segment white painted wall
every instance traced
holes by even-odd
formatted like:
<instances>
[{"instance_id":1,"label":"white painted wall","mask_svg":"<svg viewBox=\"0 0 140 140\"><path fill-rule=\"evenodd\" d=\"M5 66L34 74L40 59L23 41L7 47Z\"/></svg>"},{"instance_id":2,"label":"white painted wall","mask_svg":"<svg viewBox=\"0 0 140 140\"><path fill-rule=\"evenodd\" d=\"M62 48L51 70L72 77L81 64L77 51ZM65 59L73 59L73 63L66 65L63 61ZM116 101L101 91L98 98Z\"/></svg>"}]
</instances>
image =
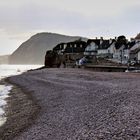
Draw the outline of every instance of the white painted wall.
<instances>
[{"instance_id":1,"label":"white painted wall","mask_svg":"<svg viewBox=\"0 0 140 140\"><path fill-rule=\"evenodd\" d=\"M112 43L108 49L109 53L114 54L116 52L115 43L116 42Z\"/></svg>"},{"instance_id":2,"label":"white painted wall","mask_svg":"<svg viewBox=\"0 0 140 140\"><path fill-rule=\"evenodd\" d=\"M124 52L124 57L125 59L129 59L130 55L129 57L129 49L125 49Z\"/></svg>"},{"instance_id":3,"label":"white painted wall","mask_svg":"<svg viewBox=\"0 0 140 140\"><path fill-rule=\"evenodd\" d=\"M91 44L86 47L85 51L91 51L89 52L95 51L99 48L98 47L93 41Z\"/></svg>"},{"instance_id":4,"label":"white painted wall","mask_svg":"<svg viewBox=\"0 0 140 140\"><path fill-rule=\"evenodd\" d=\"M123 58L124 54L124 47L126 46L122 45L117 51L116 49L114 53L113 54L113 58L117 59L121 59L122 56Z\"/></svg>"},{"instance_id":5,"label":"white painted wall","mask_svg":"<svg viewBox=\"0 0 140 140\"><path fill-rule=\"evenodd\" d=\"M134 50L140 47L140 41L136 42L136 44L129 50Z\"/></svg>"},{"instance_id":6,"label":"white painted wall","mask_svg":"<svg viewBox=\"0 0 140 140\"><path fill-rule=\"evenodd\" d=\"M108 49L100 49L96 52L99 54L107 54L108 53Z\"/></svg>"},{"instance_id":7,"label":"white painted wall","mask_svg":"<svg viewBox=\"0 0 140 140\"><path fill-rule=\"evenodd\" d=\"M138 53L138 61L140 61L140 50Z\"/></svg>"}]
</instances>

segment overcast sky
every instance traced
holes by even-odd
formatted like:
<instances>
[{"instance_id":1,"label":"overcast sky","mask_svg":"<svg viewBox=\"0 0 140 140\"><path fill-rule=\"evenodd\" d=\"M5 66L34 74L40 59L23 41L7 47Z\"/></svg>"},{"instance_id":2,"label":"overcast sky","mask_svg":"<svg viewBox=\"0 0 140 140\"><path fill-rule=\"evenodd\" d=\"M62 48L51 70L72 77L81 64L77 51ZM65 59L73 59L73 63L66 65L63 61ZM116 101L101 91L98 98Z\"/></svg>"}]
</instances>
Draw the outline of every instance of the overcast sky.
<instances>
[{"instance_id":1,"label":"overcast sky","mask_svg":"<svg viewBox=\"0 0 140 140\"><path fill-rule=\"evenodd\" d=\"M0 0L0 55L12 53L21 43L25 41L29 38L36 33L41 32L52 32L70 35L78 35L93 38L102 36L107 38L116 37L114 36L124 35L129 38L131 37L135 37L138 32L140 32L140 0Z\"/></svg>"}]
</instances>

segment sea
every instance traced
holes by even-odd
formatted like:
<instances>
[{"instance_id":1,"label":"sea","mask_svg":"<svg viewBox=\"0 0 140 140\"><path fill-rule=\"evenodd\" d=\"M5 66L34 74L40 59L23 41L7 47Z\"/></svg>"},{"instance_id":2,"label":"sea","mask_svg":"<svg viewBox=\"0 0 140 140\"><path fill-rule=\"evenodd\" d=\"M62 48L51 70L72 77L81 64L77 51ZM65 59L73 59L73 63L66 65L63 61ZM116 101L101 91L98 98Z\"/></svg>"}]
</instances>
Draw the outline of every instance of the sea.
<instances>
[{"instance_id":1,"label":"sea","mask_svg":"<svg viewBox=\"0 0 140 140\"><path fill-rule=\"evenodd\" d=\"M13 75L17 75L22 73L26 71L31 69L35 69L41 67L41 65L0 65L0 80L2 79ZM5 107L7 106L7 102L6 100L9 96L10 90L12 90L12 85L8 84L10 85L5 85L0 83L0 126L1 126L5 123L7 119L5 111Z\"/></svg>"}]
</instances>

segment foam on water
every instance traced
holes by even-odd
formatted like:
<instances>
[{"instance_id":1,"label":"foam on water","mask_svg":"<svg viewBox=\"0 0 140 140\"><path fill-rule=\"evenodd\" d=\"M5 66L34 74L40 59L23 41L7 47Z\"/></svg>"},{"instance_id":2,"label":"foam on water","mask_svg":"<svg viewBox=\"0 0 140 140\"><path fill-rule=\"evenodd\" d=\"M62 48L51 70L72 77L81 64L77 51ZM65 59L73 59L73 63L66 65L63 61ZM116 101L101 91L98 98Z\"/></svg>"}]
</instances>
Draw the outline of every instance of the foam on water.
<instances>
[{"instance_id":1,"label":"foam on water","mask_svg":"<svg viewBox=\"0 0 140 140\"><path fill-rule=\"evenodd\" d=\"M7 104L7 103L6 99L10 96L8 95L10 91L12 88L11 84L10 86L0 85L0 126L4 124L6 121L5 113L4 108Z\"/></svg>"},{"instance_id":2,"label":"foam on water","mask_svg":"<svg viewBox=\"0 0 140 140\"><path fill-rule=\"evenodd\" d=\"M0 109L0 115L1 117L4 113L4 111L1 107Z\"/></svg>"},{"instance_id":3,"label":"foam on water","mask_svg":"<svg viewBox=\"0 0 140 140\"><path fill-rule=\"evenodd\" d=\"M0 107L2 107L6 105L7 103L3 98L0 102Z\"/></svg>"},{"instance_id":4,"label":"foam on water","mask_svg":"<svg viewBox=\"0 0 140 140\"><path fill-rule=\"evenodd\" d=\"M0 65L0 81L3 78L13 75L17 75L20 74L25 71L31 69L33 69L41 67L41 65ZM7 103L6 99L10 96L8 95L11 89L12 89L12 85L0 85L0 126L2 126L6 121L7 120L6 115L4 109L7 104Z\"/></svg>"},{"instance_id":5,"label":"foam on water","mask_svg":"<svg viewBox=\"0 0 140 140\"><path fill-rule=\"evenodd\" d=\"M1 126L5 123L7 118L5 117L1 117L0 120L0 126Z\"/></svg>"}]
</instances>

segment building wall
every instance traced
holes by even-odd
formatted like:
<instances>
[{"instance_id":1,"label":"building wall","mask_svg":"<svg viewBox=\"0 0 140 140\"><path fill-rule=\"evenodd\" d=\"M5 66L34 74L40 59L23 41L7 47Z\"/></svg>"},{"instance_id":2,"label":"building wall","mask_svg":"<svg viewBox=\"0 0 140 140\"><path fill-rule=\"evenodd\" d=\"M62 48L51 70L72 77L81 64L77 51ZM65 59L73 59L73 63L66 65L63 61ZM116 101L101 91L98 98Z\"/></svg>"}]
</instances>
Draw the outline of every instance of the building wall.
<instances>
[{"instance_id":1,"label":"building wall","mask_svg":"<svg viewBox=\"0 0 140 140\"><path fill-rule=\"evenodd\" d=\"M130 60L134 60L137 56L136 54L132 53L130 53L129 58Z\"/></svg>"},{"instance_id":2,"label":"building wall","mask_svg":"<svg viewBox=\"0 0 140 140\"><path fill-rule=\"evenodd\" d=\"M123 59L124 53L124 47L126 46L122 45L117 51L116 49L113 55L113 58L121 60L119 59Z\"/></svg>"},{"instance_id":3,"label":"building wall","mask_svg":"<svg viewBox=\"0 0 140 140\"><path fill-rule=\"evenodd\" d=\"M101 49L96 52L99 54L107 54L108 52L108 50L106 49Z\"/></svg>"},{"instance_id":4,"label":"building wall","mask_svg":"<svg viewBox=\"0 0 140 140\"><path fill-rule=\"evenodd\" d=\"M134 50L140 47L140 42L138 42L129 50Z\"/></svg>"},{"instance_id":5,"label":"building wall","mask_svg":"<svg viewBox=\"0 0 140 140\"><path fill-rule=\"evenodd\" d=\"M129 59L129 49L125 49L124 52L123 56L125 60L126 59Z\"/></svg>"},{"instance_id":6,"label":"building wall","mask_svg":"<svg viewBox=\"0 0 140 140\"><path fill-rule=\"evenodd\" d=\"M91 51L89 52L94 51L95 51L99 48L98 47L93 41L91 44L86 47L85 51L88 51L86 52Z\"/></svg>"},{"instance_id":7,"label":"building wall","mask_svg":"<svg viewBox=\"0 0 140 140\"><path fill-rule=\"evenodd\" d=\"M88 56L93 55L97 55L97 53L95 52L84 52L84 55Z\"/></svg>"},{"instance_id":8,"label":"building wall","mask_svg":"<svg viewBox=\"0 0 140 140\"><path fill-rule=\"evenodd\" d=\"M140 61L140 51L139 51L137 56L138 56L137 60Z\"/></svg>"},{"instance_id":9,"label":"building wall","mask_svg":"<svg viewBox=\"0 0 140 140\"><path fill-rule=\"evenodd\" d=\"M114 54L116 52L115 43L112 43L108 49L108 50L110 54Z\"/></svg>"}]
</instances>

